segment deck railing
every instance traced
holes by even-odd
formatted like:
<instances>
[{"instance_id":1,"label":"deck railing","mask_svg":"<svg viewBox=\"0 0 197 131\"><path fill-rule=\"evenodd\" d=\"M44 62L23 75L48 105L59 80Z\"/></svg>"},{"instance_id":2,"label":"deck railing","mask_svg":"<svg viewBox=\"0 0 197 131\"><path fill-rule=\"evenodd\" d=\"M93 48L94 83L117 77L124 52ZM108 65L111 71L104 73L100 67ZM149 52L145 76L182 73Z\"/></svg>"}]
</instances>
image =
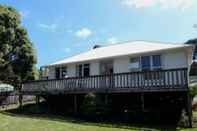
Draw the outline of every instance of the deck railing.
<instances>
[{"instance_id":1,"label":"deck railing","mask_svg":"<svg viewBox=\"0 0 197 131\"><path fill-rule=\"evenodd\" d=\"M45 80L41 80L25 82L22 85L22 92L32 92L53 93L58 93L75 92L98 91L117 91L115 92L124 91L141 91L150 90L148 91L157 90L163 90L180 89L187 90L188 88L188 83L187 68L181 68L177 69L173 69L163 70L154 71L138 72L120 73L109 75L100 75L85 77L76 77L61 79Z\"/></svg>"}]
</instances>

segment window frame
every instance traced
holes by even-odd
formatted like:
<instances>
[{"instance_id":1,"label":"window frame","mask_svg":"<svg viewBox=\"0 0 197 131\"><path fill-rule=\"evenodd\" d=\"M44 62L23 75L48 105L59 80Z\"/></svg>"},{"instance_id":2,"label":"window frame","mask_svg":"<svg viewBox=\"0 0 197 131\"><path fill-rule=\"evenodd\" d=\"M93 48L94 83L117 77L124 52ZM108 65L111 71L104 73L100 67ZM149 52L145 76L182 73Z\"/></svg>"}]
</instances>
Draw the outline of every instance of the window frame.
<instances>
[{"instance_id":1,"label":"window frame","mask_svg":"<svg viewBox=\"0 0 197 131\"><path fill-rule=\"evenodd\" d=\"M86 77L90 76L90 63L83 63L85 64L80 64L76 65L76 76L79 77ZM88 69L88 74L89 75L85 76L85 70Z\"/></svg>"},{"instance_id":2,"label":"window frame","mask_svg":"<svg viewBox=\"0 0 197 131\"><path fill-rule=\"evenodd\" d=\"M162 55L160 54L154 54L156 55L151 55L151 60L152 58L151 62L152 60L151 65L152 63L151 67L151 70L161 70L162 68ZM159 56L160 60L160 66L154 66L154 61L153 57L155 56Z\"/></svg>"},{"instance_id":3,"label":"window frame","mask_svg":"<svg viewBox=\"0 0 197 131\"><path fill-rule=\"evenodd\" d=\"M61 78L66 78L68 74L67 66L63 66L62 68L61 66ZM65 70L65 72L67 73L63 74Z\"/></svg>"}]
</instances>

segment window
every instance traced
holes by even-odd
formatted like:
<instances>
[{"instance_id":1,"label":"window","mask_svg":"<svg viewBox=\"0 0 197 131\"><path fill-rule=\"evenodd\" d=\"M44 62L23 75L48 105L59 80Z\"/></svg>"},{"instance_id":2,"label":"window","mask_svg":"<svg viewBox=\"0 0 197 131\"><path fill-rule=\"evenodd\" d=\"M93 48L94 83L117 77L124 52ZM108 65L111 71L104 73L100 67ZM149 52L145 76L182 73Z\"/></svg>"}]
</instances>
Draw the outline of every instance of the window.
<instances>
[{"instance_id":1,"label":"window","mask_svg":"<svg viewBox=\"0 0 197 131\"><path fill-rule=\"evenodd\" d=\"M61 70L61 78L66 78L67 76L67 67L62 67Z\"/></svg>"},{"instance_id":2,"label":"window","mask_svg":"<svg viewBox=\"0 0 197 131\"><path fill-rule=\"evenodd\" d=\"M86 76L84 77L89 76L90 76L90 69L89 64L84 64L83 72L83 76Z\"/></svg>"},{"instance_id":3,"label":"window","mask_svg":"<svg viewBox=\"0 0 197 131\"><path fill-rule=\"evenodd\" d=\"M58 67L56 68L55 69L55 73L56 79L59 79L60 77L60 68Z\"/></svg>"},{"instance_id":4,"label":"window","mask_svg":"<svg viewBox=\"0 0 197 131\"><path fill-rule=\"evenodd\" d=\"M86 76L84 77L89 76L90 76L90 64L79 64L81 65L77 65L76 70L76 76L83 77L81 76Z\"/></svg>"},{"instance_id":5,"label":"window","mask_svg":"<svg viewBox=\"0 0 197 131\"><path fill-rule=\"evenodd\" d=\"M136 58L131 58L130 60L129 67L131 71L135 71L139 69L140 67L140 58L138 57L134 57Z\"/></svg>"},{"instance_id":6,"label":"window","mask_svg":"<svg viewBox=\"0 0 197 131\"><path fill-rule=\"evenodd\" d=\"M152 58L152 68L155 69L161 69L161 55L153 55Z\"/></svg>"},{"instance_id":7,"label":"window","mask_svg":"<svg viewBox=\"0 0 197 131\"><path fill-rule=\"evenodd\" d=\"M76 71L76 76L77 76L81 77L82 75L82 64L78 65L77 64Z\"/></svg>"},{"instance_id":8,"label":"window","mask_svg":"<svg viewBox=\"0 0 197 131\"><path fill-rule=\"evenodd\" d=\"M161 70L161 55L154 55L150 56L142 56L141 59L141 65L142 71L158 70ZM151 73L147 72L144 74L144 78L145 80L154 79L162 79L162 74L158 72L153 73L153 72Z\"/></svg>"},{"instance_id":9,"label":"window","mask_svg":"<svg viewBox=\"0 0 197 131\"><path fill-rule=\"evenodd\" d=\"M142 56L141 59L141 65L142 71L147 71L151 69L151 59L150 58L152 57L148 56Z\"/></svg>"}]
</instances>

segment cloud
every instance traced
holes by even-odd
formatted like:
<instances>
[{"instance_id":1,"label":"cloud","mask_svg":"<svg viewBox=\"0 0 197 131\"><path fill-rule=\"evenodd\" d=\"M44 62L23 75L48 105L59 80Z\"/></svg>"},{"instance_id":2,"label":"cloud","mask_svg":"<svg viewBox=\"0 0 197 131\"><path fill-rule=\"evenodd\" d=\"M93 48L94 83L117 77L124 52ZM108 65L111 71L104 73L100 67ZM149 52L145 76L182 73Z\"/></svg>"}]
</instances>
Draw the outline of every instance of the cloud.
<instances>
[{"instance_id":1,"label":"cloud","mask_svg":"<svg viewBox=\"0 0 197 131\"><path fill-rule=\"evenodd\" d=\"M92 31L90 29L86 28L83 28L79 29L79 30L75 32L75 34L77 37L85 39L92 35Z\"/></svg>"},{"instance_id":2,"label":"cloud","mask_svg":"<svg viewBox=\"0 0 197 131\"><path fill-rule=\"evenodd\" d=\"M29 16L30 12L26 10L24 11L19 11L19 15L20 14L22 18L25 18Z\"/></svg>"},{"instance_id":3,"label":"cloud","mask_svg":"<svg viewBox=\"0 0 197 131\"><path fill-rule=\"evenodd\" d=\"M112 37L107 40L107 41L109 44L113 44L118 42L118 39L114 37Z\"/></svg>"},{"instance_id":4,"label":"cloud","mask_svg":"<svg viewBox=\"0 0 197 131\"><path fill-rule=\"evenodd\" d=\"M63 50L67 53L70 53L71 51L71 49L70 48L66 48Z\"/></svg>"},{"instance_id":5,"label":"cloud","mask_svg":"<svg viewBox=\"0 0 197 131\"><path fill-rule=\"evenodd\" d=\"M195 1L196 0L122 0L122 4L129 7L139 8L137 9L142 8L154 7L156 6L160 7L164 9L168 9L171 8L183 10L187 9L193 5L194 5Z\"/></svg>"},{"instance_id":6,"label":"cloud","mask_svg":"<svg viewBox=\"0 0 197 131\"><path fill-rule=\"evenodd\" d=\"M58 26L56 25L58 24L38 24L39 27L46 30L53 32L55 32L56 31Z\"/></svg>"}]
</instances>

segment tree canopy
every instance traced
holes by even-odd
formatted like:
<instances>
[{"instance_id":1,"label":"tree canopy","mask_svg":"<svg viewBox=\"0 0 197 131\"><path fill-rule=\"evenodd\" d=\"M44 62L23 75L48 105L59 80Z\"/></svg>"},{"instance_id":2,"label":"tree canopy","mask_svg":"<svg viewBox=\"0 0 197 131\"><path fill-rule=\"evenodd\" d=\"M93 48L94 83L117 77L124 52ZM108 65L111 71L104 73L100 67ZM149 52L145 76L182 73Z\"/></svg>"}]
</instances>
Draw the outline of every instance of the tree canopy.
<instances>
[{"instance_id":1,"label":"tree canopy","mask_svg":"<svg viewBox=\"0 0 197 131\"><path fill-rule=\"evenodd\" d=\"M184 44L191 44L195 45L195 47L193 59L197 59L197 38L189 40Z\"/></svg>"},{"instance_id":2,"label":"tree canopy","mask_svg":"<svg viewBox=\"0 0 197 131\"><path fill-rule=\"evenodd\" d=\"M27 32L25 28L21 26L21 20L20 22L21 17L17 10L12 7L3 5L0 5L0 81L3 82L9 83L16 86L17 85L22 81L31 80L35 79L36 71L35 65L37 61L36 58L36 52L34 48L32 43L28 37L28 36Z\"/></svg>"}]
</instances>

